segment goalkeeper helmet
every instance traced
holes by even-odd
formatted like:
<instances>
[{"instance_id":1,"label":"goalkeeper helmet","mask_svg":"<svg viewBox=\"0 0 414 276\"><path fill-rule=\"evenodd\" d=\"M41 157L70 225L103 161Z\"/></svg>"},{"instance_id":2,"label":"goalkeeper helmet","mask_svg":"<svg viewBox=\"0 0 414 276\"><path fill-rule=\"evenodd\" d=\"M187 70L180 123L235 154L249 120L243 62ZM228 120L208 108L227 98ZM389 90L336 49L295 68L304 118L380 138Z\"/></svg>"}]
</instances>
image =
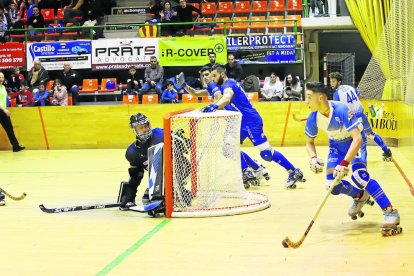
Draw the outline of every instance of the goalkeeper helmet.
<instances>
[{"instance_id":1,"label":"goalkeeper helmet","mask_svg":"<svg viewBox=\"0 0 414 276\"><path fill-rule=\"evenodd\" d=\"M137 141L141 144L145 143L152 136L152 132L151 125L147 117L141 113L137 113L139 114L133 115L130 118L130 126L136 136Z\"/></svg>"}]
</instances>

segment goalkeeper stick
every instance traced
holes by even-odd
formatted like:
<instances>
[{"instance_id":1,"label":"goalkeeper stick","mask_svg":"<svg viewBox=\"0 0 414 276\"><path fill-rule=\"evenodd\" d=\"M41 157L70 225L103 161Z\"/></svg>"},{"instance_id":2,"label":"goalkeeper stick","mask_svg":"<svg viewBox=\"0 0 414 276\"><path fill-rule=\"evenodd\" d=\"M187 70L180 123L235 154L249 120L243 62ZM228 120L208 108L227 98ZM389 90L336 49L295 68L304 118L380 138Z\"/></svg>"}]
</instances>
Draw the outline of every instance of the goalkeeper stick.
<instances>
[{"instance_id":1,"label":"goalkeeper stick","mask_svg":"<svg viewBox=\"0 0 414 276\"><path fill-rule=\"evenodd\" d=\"M27 194L26 193L22 193L22 195L18 196L14 196L8 193L4 190L1 188L0 187L0 192L4 193L5 195L13 200L17 201L21 200L25 198Z\"/></svg>"},{"instance_id":2,"label":"goalkeeper stick","mask_svg":"<svg viewBox=\"0 0 414 276\"><path fill-rule=\"evenodd\" d=\"M87 205L83 205L66 207L50 208L46 208L43 204L39 205L39 207L43 212L50 213L59 213L77 211L89 210L98 209L102 209L118 207L122 204L120 203L111 203L107 204L101 204Z\"/></svg>"},{"instance_id":3,"label":"goalkeeper stick","mask_svg":"<svg viewBox=\"0 0 414 276\"><path fill-rule=\"evenodd\" d=\"M337 179L334 180L334 181L327 192L323 200L315 214L305 232L301 238L298 242L294 242L289 239L289 237L287 237L282 241L282 245L286 248L290 247L291 248L298 248L304 241L306 237L320 213L321 210L325 204L334 187L341 181Z\"/></svg>"}]
</instances>

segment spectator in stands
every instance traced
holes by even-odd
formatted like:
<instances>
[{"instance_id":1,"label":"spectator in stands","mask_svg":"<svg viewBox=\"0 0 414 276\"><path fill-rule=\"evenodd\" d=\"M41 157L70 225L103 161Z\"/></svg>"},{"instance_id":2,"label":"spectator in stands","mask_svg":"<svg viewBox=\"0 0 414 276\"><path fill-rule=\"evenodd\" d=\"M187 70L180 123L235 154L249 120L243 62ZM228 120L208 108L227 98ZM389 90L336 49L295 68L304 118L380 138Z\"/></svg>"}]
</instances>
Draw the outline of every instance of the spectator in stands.
<instances>
[{"instance_id":1,"label":"spectator in stands","mask_svg":"<svg viewBox=\"0 0 414 276\"><path fill-rule=\"evenodd\" d=\"M104 9L103 11L104 3L100 0L85 0L84 7L83 24L84 27L86 23L86 25L89 26L101 25L104 14ZM103 38L103 28L101 27L97 27L93 29L94 37L99 38ZM89 30L88 33L89 35Z\"/></svg>"},{"instance_id":2,"label":"spectator in stands","mask_svg":"<svg viewBox=\"0 0 414 276\"><path fill-rule=\"evenodd\" d=\"M4 13L4 9L2 8L0 8L0 43L6 43L7 38L6 37L6 32L8 29L8 23L6 15Z\"/></svg>"},{"instance_id":3,"label":"spectator in stands","mask_svg":"<svg viewBox=\"0 0 414 276\"><path fill-rule=\"evenodd\" d=\"M49 96L49 92L46 88L44 84L40 84L39 87L33 90L34 94L34 101L30 103L30 106L46 106L50 105Z\"/></svg>"},{"instance_id":4,"label":"spectator in stands","mask_svg":"<svg viewBox=\"0 0 414 276\"><path fill-rule=\"evenodd\" d=\"M128 72L126 83L127 85L126 94L135 95L137 94L141 87L138 77L136 73L137 71L135 66L130 66Z\"/></svg>"},{"instance_id":5,"label":"spectator in stands","mask_svg":"<svg viewBox=\"0 0 414 276\"><path fill-rule=\"evenodd\" d=\"M9 28L13 28L14 24L19 20L19 16L16 3L12 2L11 1L8 7L7 14L9 24Z\"/></svg>"},{"instance_id":6,"label":"spectator in stands","mask_svg":"<svg viewBox=\"0 0 414 276\"><path fill-rule=\"evenodd\" d=\"M219 63L216 63L216 53L214 52L210 52L209 54L209 58L210 62L204 65L203 67L210 67L210 69L215 65Z\"/></svg>"},{"instance_id":7,"label":"spectator in stands","mask_svg":"<svg viewBox=\"0 0 414 276\"><path fill-rule=\"evenodd\" d=\"M235 59L235 58L234 54L230 53L229 53L227 57L227 59L228 63L225 66L227 74L228 77L231 78L235 79L237 82L241 82L241 81L243 78L243 71L242 67Z\"/></svg>"},{"instance_id":8,"label":"spectator in stands","mask_svg":"<svg viewBox=\"0 0 414 276\"><path fill-rule=\"evenodd\" d=\"M20 89L18 92L11 94L11 99L16 98L16 104L18 107L22 107L29 106L33 101L33 97L31 92L28 88L28 85L26 81L22 81Z\"/></svg>"},{"instance_id":9,"label":"spectator in stands","mask_svg":"<svg viewBox=\"0 0 414 276\"><path fill-rule=\"evenodd\" d=\"M78 102L78 98L79 86L80 86L82 82L82 78L80 74L76 71L72 69L70 64L69 62L65 62L63 66L63 71L62 71L58 74L58 78L61 82L69 91L72 97L72 104L77 106Z\"/></svg>"},{"instance_id":10,"label":"spectator in stands","mask_svg":"<svg viewBox=\"0 0 414 276\"><path fill-rule=\"evenodd\" d=\"M198 13L201 18L203 18L203 15L201 11L193 6L189 5L187 5L186 0L179 0L179 5L176 9L177 15L177 21L180 22L192 22L193 18L192 13L194 12ZM176 34L179 36L182 36L186 34L189 29L193 28L193 25L177 25L177 30Z\"/></svg>"},{"instance_id":11,"label":"spectator in stands","mask_svg":"<svg viewBox=\"0 0 414 276\"><path fill-rule=\"evenodd\" d=\"M52 105L57 106L67 106L68 104L68 95L66 86L62 84L61 80L59 79L55 79L54 84L52 90L53 92L53 96Z\"/></svg>"},{"instance_id":12,"label":"spectator in stands","mask_svg":"<svg viewBox=\"0 0 414 276\"><path fill-rule=\"evenodd\" d=\"M3 84L5 77L4 79L4 75L1 71L0 74L0 123L1 125L4 129L7 135L9 140L13 147L13 152L17 152L25 149L25 147L21 146L15 136L13 126L11 121L10 118L11 113L7 109L7 102L8 98L6 90L4 85Z\"/></svg>"},{"instance_id":13,"label":"spectator in stands","mask_svg":"<svg viewBox=\"0 0 414 276\"><path fill-rule=\"evenodd\" d=\"M174 84L172 81L168 81L167 83L167 87L162 94L160 102L163 103L178 103L177 97L178 93L174 88Z\"/></svg>"},{"instance_id":14,"label":"spectator in stands","mask_svg":"<svg viewBox=\"0 0 414 276\"><path fill-rule=\"evenodd\" d=\"M295 77L291 74L289 74L285 77L284 86L284 96L283 100L288 101L298 101L302 100L302 88L301 86L299 77Z\"/></svg>"},{"instance_id":15,"label":"spectator in stands","mask_svg":"<svg viewBox=\"0 0 414 276\"><path fill-rule=\"evenodd\" d=\"M151 20L148 21L152 23L156 23L160 22L161 16L160 14L163 9L163 7L162 0L151 0L149 4L150 4L150 6L149 13L154 15L154 18Z\"/></svg>"},{"instance_id":16,"label":"spectator in stands","mask_svg":"<svg viewBox=\"0 0 414 276\"><path fill-rule=\"evenodd\" d=\"M175 19L177 12L172 9L171 6L171 2L167 0L164 4L163 10L161 11L160 12L160 22L163 23L171 23L176 20ZM173 25L168 25L166 26L162 26L161 29L161 35L164 36L170 36L174 34L175 30Z\"/></svg>"},{"instance_id":17,"label":"spectator in stands","mask_svg":"<svg viewBox=\"0 0 414 276\"><path fill-rule=\"evenodd\" d=\"M261 95L263 97L259 100L262 101L280 101L283 97L284 89L283 84L280 80L278 76L273 72L270 74L270 77L266 77Z\"/></svg>"},{"instance_id":18,"label":"spectator in stands","mask_svg":"<svg viewBox=\"0 0 414 276\"><path fill-rule=\"evenodd\" d=\"M71 0L69 5L65 6L64 13L64 17L63 19L64 23L78 23L78 20L74 17L82 17L83 19L85 9L84 2L86 1L82 0Z\"/></svg>"},{"instance_id":19,"label":"spectator in stands","mask_svg":"<svg viewBox=\"0 0 414 276\"><path fill-rule=\"evenodd\" d=\"M159 95L161 95L162 91L163 79L164 75L164 71L163 67L159 65L156 57L155 56L151 56L150 60L151 62L151 66L146 68L144 74L145 82L142 87L140 91L140 94L144 94L148 93L151 88L155 89L155 92Z\"/></svg>"},{"instance_id":20,"label":"spectator in stands","mask_svg":"<svg viewBox=\"0 0 414 276\"><path fill-rule=\"evenodd\" d=\"M9 77L6 82L6 88L9 93L16 92L20 90L20 85L21 81L25 80L24 76L21 74L20 73L20 68L18 67L14 67L13 70L12 74Z\"/></svg>"},{"instance_id":21,"label":"spectator in stands","mask_svg":"<svg viewBox=\"0 0 414 276\"><path fill-rule=\"evenodd\" d=\"M34 59L34 66L29 70L27 80L28 83L30 88L32 88L32 89L37 87L41 84L45 84L46 85L49 80L49 74L47 70L42 66L40 60L36 59L35 61Z\"/></svg>"},{"instance_id":22,"label":"spectator in stands","mask_svg":"<svg viewBox=\"0 0 414 276\"><path fill-rule=\"evenodd\" d=\"M39 9L37 6L34 6L33 9L33 14L28 18L27 23L28 27L31 28L44 28L45 26L44 18ZM30 38L33 39L37 38L38 35L42 35L43 34L43 30L30 30L29 33Z\"/></svg>"}]
</instances>

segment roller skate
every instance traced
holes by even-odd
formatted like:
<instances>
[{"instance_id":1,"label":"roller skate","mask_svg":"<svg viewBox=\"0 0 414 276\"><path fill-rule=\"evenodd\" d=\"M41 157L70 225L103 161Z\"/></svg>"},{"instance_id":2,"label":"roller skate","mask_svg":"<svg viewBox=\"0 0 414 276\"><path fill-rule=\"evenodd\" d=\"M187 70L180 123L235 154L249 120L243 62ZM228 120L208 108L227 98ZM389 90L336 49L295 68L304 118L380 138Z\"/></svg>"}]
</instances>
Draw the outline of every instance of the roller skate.
<instances>
[{"instance_id":1,"label":"roller skate","mask_svg":"<svg viewBox=\"0 0 414 276\"><path fill-rule=\"evenodd\" d=\"M0 206L4 206L6 204L5 199L5 198L4 194L0 192Z\"/></svg>"},{"instance_id":2,"label":"roller skate","mask_svg":"<svg viewBox=\"0 0 414 276\"><path fill-rule=\"evenodd\" d=\"M260 182L256 177L254 173L251 168L247 168L243 170L242 175L243 182L245 189L251 188L249 187L252 185L256 186L260 185Z\"/></svg>"},{"instance_id":3,"label":"roller skate","mask_svg":"<svg viewBox=\"0 0 414 276\"><path fill-rule=\"evenodd\" d=\"M382 224L381 229L382 236L386 237L387 236L393 236L402 233L403 228L399 226L400 222L400 218L399 214L397 210L390 207L388 207L388 208L384 210L384 220Z\"/></svg>"},{"instance_id":4,"label":"roller skate","mask_svg":"<svg viewBox=\"0 0 414 276\"><path fill-rule=\"evenodd\" d=\"M295 189L296 187L296 183L299 182L306 182L306 180L303 176L303 175L302 171L298 168L297 168L293 170L295 171L289 171L288 170L289 174L286 184L285 182L285 187L288 189Z\"/></svg>"},{"instance_id":5,"label":"roller skate","mask_svg":"<svg viewBox=\"0 0 414 276\"><path fill-rule=\"evenodd\" d=\"M382 155L383 155L383 161L390 162L392 161L392 153L390 149L386 150L388 151L384 151Z\"/></svg>"},{"instance_id":6,"label":"roller skate","mask_svg":"<svg viewBox=\"0 0 414 276\"><path fill-rule=\"evenodd\" d=\"M261 166L256 170L254 172L257 179L259 180L264 178L267 181L271 179L271 178L265 167L263 165L259 165Z\"/></svg>"},{"instance_id":7,"label":"roller skate","mask_svg":"<svg viewBox=\"0 0 414 276\"><path fill-rule=\"evenodd\" d=\"M369 196L368 192L361 190L362 195L360 198L356 199L354 199L354 201L351 207L348 212L348 215L354 220L356 220L358 216L359 217L361 218L364 217L364 213L362 210L363 206L366 204L370 205L371 207L374 203L374 201L370 200L370 196Z\"/></svg>"}]
</instances>

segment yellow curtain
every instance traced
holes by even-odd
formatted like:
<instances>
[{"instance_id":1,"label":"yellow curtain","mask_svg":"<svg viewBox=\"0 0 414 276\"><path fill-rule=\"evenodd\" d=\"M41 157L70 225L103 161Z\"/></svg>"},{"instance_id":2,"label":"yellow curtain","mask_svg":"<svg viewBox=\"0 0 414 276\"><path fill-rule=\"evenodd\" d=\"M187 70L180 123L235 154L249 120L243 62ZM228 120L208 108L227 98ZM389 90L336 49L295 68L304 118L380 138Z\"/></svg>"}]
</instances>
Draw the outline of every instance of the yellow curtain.
<instances>
[{"instance_id":1,"label":"yellow curtain","mask_svg":"<svg viewBox=\"0 0 414 276\"><path fill-rule=\"evenodd\" d=\"M360 33L369 50L373 53L377 45L378 40L383 31L384 26L390 10L393 0L345 0L350 13L355 25Z\"/></svg>"}]
</instances>

